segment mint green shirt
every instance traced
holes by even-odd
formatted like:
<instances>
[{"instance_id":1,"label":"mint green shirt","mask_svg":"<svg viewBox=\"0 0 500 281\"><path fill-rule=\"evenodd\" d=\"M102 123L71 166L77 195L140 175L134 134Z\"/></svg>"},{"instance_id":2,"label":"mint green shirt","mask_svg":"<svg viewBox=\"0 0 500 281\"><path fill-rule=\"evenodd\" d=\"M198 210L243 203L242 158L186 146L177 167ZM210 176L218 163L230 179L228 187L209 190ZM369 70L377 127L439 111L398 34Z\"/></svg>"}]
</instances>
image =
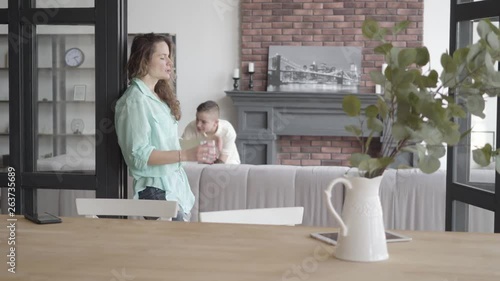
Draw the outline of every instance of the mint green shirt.
<instances>
[{"instance_id":1,"label":"mint green shirt","mask_svg":"<svg viewBox=\"0 0 500 281\"><path fill-rule=\"evenodd\" d=\"M181 149L178 134L178 122L171 113L169 106L158 98L146 85L142 80L134 78L122 97L117 102L115 109L115 123L118 140L124 159L129 169L129 173L134 179L133 183L134 189L134 198L138 199L138 193L149 186L165 190L166 200L176 201L185 213L189 213L194 205L195 198L190 188L186 174L180 162L166 165L147 165L152 150L161 150L168 151Z\"/></svg>"}]
</instances>

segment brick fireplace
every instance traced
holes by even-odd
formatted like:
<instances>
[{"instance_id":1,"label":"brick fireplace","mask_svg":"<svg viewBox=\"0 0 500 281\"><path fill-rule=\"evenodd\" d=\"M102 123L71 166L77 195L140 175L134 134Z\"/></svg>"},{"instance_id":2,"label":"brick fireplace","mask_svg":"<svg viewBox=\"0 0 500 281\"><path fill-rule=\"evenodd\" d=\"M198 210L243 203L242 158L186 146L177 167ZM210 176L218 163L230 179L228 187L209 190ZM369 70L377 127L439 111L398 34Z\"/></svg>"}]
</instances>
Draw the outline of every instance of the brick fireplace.
<instances>
[{"instance_id":1,"label":"brick fireplace","mask_svg":"<svg viewBox=\"0 0 500 281\"><path fill-rule=\"evenodd\" d=\"M351 46L362 47L362 74L359 93L369 95L375 92L374 84L369 79L369 72L381 68L383 57L374 53L372 48L379 43L368 41L364 38L361 31L362 22L369 17L378 21L382 26L391 27L397 22L407 20L411 22L407 31L391 39L394 45L400 47L414 47L423 45L423 0L394 0L390 1L372 0L256 0L241 0L241 67L243 71L241 85L249 85L246 70L249 62L255 62L254 92L266 91L268 46ZM273 145L276 159L267 159L267 163L294 165L347 165L347 159L351 153L359 150L359 144L346 133L341 136L339 131L335 133L323 134L319 132L303 134L297 132L290 134L285 133L274 136ZM242 141L250 140L242 136Z\"/></svg>"}]
</instances>

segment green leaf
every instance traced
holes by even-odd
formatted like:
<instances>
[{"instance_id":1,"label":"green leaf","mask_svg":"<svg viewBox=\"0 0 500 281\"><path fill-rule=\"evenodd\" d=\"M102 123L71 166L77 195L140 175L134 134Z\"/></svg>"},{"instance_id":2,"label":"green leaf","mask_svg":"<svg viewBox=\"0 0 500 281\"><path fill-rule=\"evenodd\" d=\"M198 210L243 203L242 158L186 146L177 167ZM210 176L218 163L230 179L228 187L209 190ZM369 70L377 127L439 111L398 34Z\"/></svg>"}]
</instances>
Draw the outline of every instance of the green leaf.
<instances>
[{"instance_id":1,"label":"green leaf","mask_svg":"<svg viewBox=\"0 0 500 281\"><path fill-rule=\"evenodd\" d=\"M372 163L376 162L375 161L371 161L374 159L369 158L371 159L366 159L360 162L360 164L358 166L359 170L369 173L369 172L371 168L369 167L374 165Z\"/></svg>"},{"instance_id":2,"label":"green leaf","mask_svg":"<svg viewBox=\"0 0 500 281\"><path fill-rule=\"evenodd\" d=\"M442 65L445 72L450 73L454 73L457 71L457 67L451 56L445 53L443 53L441 57L441 65Z\"/></svg>"},{"instance_id":3,"label":"green leaf","mask_svg":"<svg viewBox=\"0 0 500 281\"><path fill-rule=\"evenodd\" d=\"M433 70L432 69L428 76L422 76L421 80L422 82L422 86L425 87L429 87L433 88L437 86L438 79L438 75L437 71Z\"/></svg>"},{"instance_id":4,"label":"green leaf","mask_svg":"<svg viewBox=\"0 0 500 281\"><path fill-rule=\"evenodd\" d=\"M344 97L342 105L344 112L349 116L353 117L358 116L360 115L361 107L361 103L358 97L353 95L349 95Z\"/></svg>"},{"instance_id":5,"label":"green leaf","mask_svg":"<svg viewBox=\"0 0 500 281\"><path fill-rule=\"evenodd\" d=\"M415 146L417 150L418 157L420 158L424 158L427 148L422 144L416 144Z\"/></svg>"},{"instance_id":6,"label":"green leaf","mask_svg":"<svg viewBox=\"0 0 500 281\"><path fill-rule=\"evenodd\" d=\"M476 44L478 43L474 44L469 47L469 51L467 55L466 61L469 63L472 63L477 65L481 65L482 60L480 59L481 55L484 51L480 44ZM474 66L474 64L472 68L476 68Z\"/></svg>"},{"instance_id":7,"label":"green leaf","mask_svg":"<svg viewBox=\"0 0 500 281\"><path fill-rule=\"evenodd\" d=\"M489 53L486 53L484 57L484 60L485 66L488 72L494 75L497 74L496 68L495 68L493 59Z\"/></svg>"},{"instance_id":8,"label":"green leaf","mask_svg":"<svg viewBox=\"0 0 500 281\"><path fill-rule=\"evenodd\" d=\"M455 88L458 84L457 78L455 74L453 73L448 73L443 70L443 71L440 78L442 83L444 87L453 88Z\"/></svg>"},{"instance_id":9,"label":"green leaf","mask_svg":"<svg viewBox=\"0 0 500 281\"><path fill-rule=\"evenodd\" d=\"M457 66L458 65L459 65L466 61L467 56L469 52L469 49L467 48L459 48L461 49L457 49L453 54L453 60Z\"/></svg>"},{"instance_id":10,"label":"green leaf","mask_svg":"<svg viewBox=\"0 0 500 281\"><path fill-rule=\"evenodd\" d=\"M360 127L355 125L348 125L344 127L346 131L350 132L351 133L355 136L359 136L358 137L362 135L362 131Z\"/></svg>"},{"instance_id":11,"label":"green leaf","mask_svg":"<svg viewBox=\"0 0 500 281\"><path fill-rule=\"evenodd\" d=\"M398 64L400 68L405 68L415 62L417 54L417 51L413 48L406 48L408 49L403 49L398 55Z\"/></svg>"},{"instance_id":12,"label":"green leaf","mask_svg":"<svg viewBox=\"0 0 500 281\"><path fill-rule=\"evenodd\" d=\"M365 111L365 115L368 117L372 117L374 118L378 116L379 111L378 107L374 105L369 105L371 106L366 107Z\"/></svg>"},{"instance_id":13,"label":"green leaf","mask_svg":"<svg viewBox=\"0 0 500 281\"><path fill-rule=\"evenodd\" d=\"M500 35L500 31L499 28L492 24L490 20L488 19L484 19L480 21L483 21L488 24L490 28L495 34Z\"/></svg>"},{"instance_id":14,"label":"green leaf","mask_svg":"<svg viewBox=\"0 0 500 281\"><path fill-rule=\"evenodd\" d=\"M370 39L373 39L374 37L379 31L380 30L378 22L372 19L368 19L364 21L362 27L362 32L364 36Z\"/></svg>"},{"instance_id":15,"label":"green leaf","mask_svg":"<svg viewBox=\"0 0 500 281\"><path fill-rule=\"evenodd\" d=\"M395 25L392 30L393 35L396 35L402 31L408 28L410 21L406 20L401 22L395 24Z\"/></svg>"},{"instance_id":16,"label":"green leaf","mask_svg":"<svg viewBox=\"0 0 500 281\"><path fill-rule=\"evenodd\" d=\"M492 155L492 147L490 144L486 144L483 148L475 149L473 151L473 158L474 162L475 162L481 166L487 166L490 164L490 160Z\"/></svg>"},{"instance_id":17,"label":"green leaf","mask_svg":"<svg viewBox=\"0 0 500 281\"><path fill-rule=\"evenodd\" d=\"M376 34L375 33L373 39L376 40L383 41L385 36L386 36L387 32L387 29L385 28L380 28Z\"/></svg>"},{"instance_id":18,"label":"green leaf","mask_svg":"<svg viewBox=\"0 0 500 281\"><path fill-rule=\"evenodd\" d=\"M382 119L386 119L388 115L388 106L385 102L383 97L379 96L378 95L377 104L377 105L380 115Z\"/></svg>"},{"instance_id":19,"label":"green leaf","mask_svg":"<svg viewBox=\"0 0 500 281\"><path fill-rule=\"evenodd\" d=\"M440 144L435 144L437 145L428 145L426 146L429 153L429 155L431 155L434 157L439 159L440 158L446 155L446 149L444 145Z\"/></svg>"},{"instance_id":20,"label":"green leaf","mask_svg":"<svg viewBox=\"0 0 500 281\"><path fill-rule=\"evenodd\" d=\"M473 128L472 127L470 128L461 134L460 139L461 141L465 136L469 135Z\"/></svg>"},{"instance_id":21,"label":"green leaf","mask_svg":"<svg viewBox=\"0 0 500 281\"><path fill-rule=\"evenodd\" d=\"M484 21L480 21L477 28L477 31L480 37L480 38L485 39L487 35L490 31L492 31L489 25Z\"/></svg>"},{"instance_id":22,"label":"green leaf","mask_svg":"<svg viewBox=\"0 0 500 281\"><path fill-rule=\"evenodd\" d=\"M349 160L351 164L351 166L355 167L359 167L359 166L361 162L372 158L367 154L357 153L353 153L350 158Z\"/></svg>"},{"instance_id":23,"label":"green leaf","mask_svg":"<svg viewBox=\"0 0 500 281\"><path fill-rule=\"evenodd\" d=\"M401 50L401 48L395 47L393 47L390 52L389 57L390 55L390 59L391 71L392 69L393 71L392 66L394 66L394 69L393 74L396 74L394 73L400 69L396 67L395 66L399 65L398 61L398 57ZM387 77L390 81L392 79L388 77Z\"/></svg>"},{"instance_id":24,"label":"green leaf","mask_svg":"<svg viewBox=\"0 0 500 281\"><path fill-rule=\"evenodd\" d=\"M436 172L439 168L440 167L440 163L439 159L433 156L427 155L425 155L425 156L419 159L418 167L420 168L422 172L429 174Z\"/></svg>"},{"instance_id":25,"label":"green leaf","mask_svg":"<svg viewBox=\"0 0 500 281\"><path fill-rule=\"evenodd\" d=\"M416 48L416 56L415 63L420 66L424 66L428 63L430 59L430 55L427 48L426 47L422 47L420 48Z\"/></svg>"},{"instance_id":26,"label":"green leaf","mask_svg":"<svg viewBox=\"0 0 500 281\"><path fill-rule=\"evenodd\" d=\"M441 130L443 137L443 142L448 144L449 145L455 145L460 141L461 135L457 125L453 122L449 122L447 126L446 124L442 130Z\"/></svg>"},{"instance_id":27,"label":"green leaf","mask_svg":"<svg viewBox=\"0 0 500 281\"><path fill-rule=\"evenodd\" d=\"M441 132L436 128L433 126L426 124L424 125L423 125L421 129L417 132L425 142L432 146L433 145L438 145L442 143L443 141L443 136Z\"/></svg>"},{"instance_id":28,"label":"green leaf","mask_svg":"<svg viewBox=\"0 0 500 281\"><path fill-rule=\"evenodd\" d=\"M371 71L370 74L371 80L376 84L380 85L384 85L386 81L386 77L379 71Z\"/></svg>"},{"instance_id":29,"label":"green leaf","mask_svg":"<svg viewBox=\"0 0 500 281\"><path fill-rule=\"evenodd\" d=\"M414 154L418 155L419 152L416 146L412 145L411 145L404 147L400 150L406 152L410 152Z\"/></svg>"},{"instance_id":30,"label":"green leaf","mask_svg":"<svg viewBox=\"0 0 500 281\"><path fill-rule=\"evenodd\" d=\"M358 167L359 169L366 177L371 178L381 175L383 172L387 167L389 165L393 162L393 158L391 157L383 157L381 158L373 158L365 160L362 161Z\"/></svg>"},{"instance_id":31,"label":"green leaf","mask_svg":"<svg viewBox=\"0 0 500 281\"><path fill-rule=\"evenodd\" d=\"M415 74L415 72L419 72L415 70L416 71L403 72L401 76L398 77L398 82L399 90L400 92L405 90L405 89L409 88L414 81L416 77Z\"/></svg>"},{"instance_id":32,"label":"green leaf","mask_svg":"<svg viewBox=\"0 0 500 281\"><path fill-rule=\"evenodd\" d=\"M486 36L486 40L488 44L491 48L495 50L499 50L500 48L500 39L498 35L492 32L491 32Z\"/></svg>"},{"instance_id":33,"label":"green leaf","mask_svg":"<svg viewBox=\"0 0 500 281\"><path fill-rule=\"evenodd\" d=\"M400 123L394 123L392 127L392 134L394 138L395 141L399 141L404 139L410 137L410 134L408 129L407 128L407 127Z\"/></svg>"},{"instance_id":34,"label":"green leaf","mask_svg":"<svg viewBox=\"0 0 500 281\"><path fill-rule=\"evenodd\" d=\"M382 121L374 117L369 117L371 118L367 118L367 128L371 130L372 131L378 132L382 132L384 128Z\"/></svg>"},{"instance_id":35,"label":"green leaf","mask_svg":"<svg viewBox=\"0 0 500 281\"><path fill-rule=\"evenodd\" d=\"M466 113L461 106L460 106L456 104L452 103L453 104L448 104L448 108L450 111L452 117L466 118Z\"/></svg>"},{"instance_id":36,"label":"green leaf","mask_svg":"<svg viewBox=\"0 0 500 281\"><path fill-rule=\"evenodd\" d=\"M400 96L397 97L400 98L400 99L396 115L396 118L404 124L405 124L411 114L411 105L407 102L403 101L402 97Z\"/></svg>"},{"instance_id":37,"label":"green leaf","mask_svg":"<svg viewBox=\"0 0 500 281\"><path fill-rule=\"evenodd\" d=\"M374 52L378 54L388 55L393 47L392 43L384 43L374 48Z\"/></svg>"},{"instance_id":38,"label":"green leaf","mask_svg":"<svg viewBox=\"0 0 500 281\"><path fill-rule=\"evenodd\" d=\"M485 114L483 113L485 108L485 101L483 97L479 95L472 95L467 97L466 106L468 110L471 114L475 115L484 119L485 118Z\"/></svg>"}]
</instances>

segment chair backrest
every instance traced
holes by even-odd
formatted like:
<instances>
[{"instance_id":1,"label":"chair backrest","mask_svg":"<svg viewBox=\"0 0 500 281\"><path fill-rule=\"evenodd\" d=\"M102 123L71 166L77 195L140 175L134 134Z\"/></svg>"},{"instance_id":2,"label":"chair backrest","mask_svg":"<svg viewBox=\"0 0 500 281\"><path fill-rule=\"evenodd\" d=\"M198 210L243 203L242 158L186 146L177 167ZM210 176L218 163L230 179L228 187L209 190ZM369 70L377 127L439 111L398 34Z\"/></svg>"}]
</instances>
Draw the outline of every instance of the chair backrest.
<instances>
[{"instance_id":1,"label":"chair backrest","mask_svg":"<svg viewBox=\"0 0 500 281\"><path fill-rule=\"evenodd\" d=\"M177 216L178 208L178 204L176 201L156 200L118 199L88 198L76 198L76 207L79 215L84 215L87 217L96 217L100 215L115 216L134 216L157 217L164 219L170 219Z\"/></svg>"},{"instance_id":2,"label":"chair backrest","mask_svg":"<svg viewBox=\"0 0 500 281\"><path fill-rule=\"evenodd\" d=\"M199 217L201 222L235 223L244 224L282 225L293 225L302 224L304 208L302 207L282 207L280 208L265 208L255 209L233 210L206 212L200 212Z\"/></svg>"}]
</instances>

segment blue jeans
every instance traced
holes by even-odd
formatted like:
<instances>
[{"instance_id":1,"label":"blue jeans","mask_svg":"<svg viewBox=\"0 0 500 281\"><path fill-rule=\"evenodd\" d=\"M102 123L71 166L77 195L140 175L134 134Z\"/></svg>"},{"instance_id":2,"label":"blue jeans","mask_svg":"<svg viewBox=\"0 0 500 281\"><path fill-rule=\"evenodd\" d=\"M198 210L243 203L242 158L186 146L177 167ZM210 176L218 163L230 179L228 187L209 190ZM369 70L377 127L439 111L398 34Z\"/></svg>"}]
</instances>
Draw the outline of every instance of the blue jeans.
<instances>
[{"instance_id":1,"label":"blue jeans","mask_svg":"<svg viewBox=\"0 0 500 281\"><path fill-rule=\"evenodd\" d=\"M138 193L139 199L156 200L166 200L166 198L165 191L155 187L147 186L146 188ZM179 210L177 214L177 216L172 218L172 221L179 221L188 222L190 219L190 213L186 213L181 209L183 208L179 208ZM143 217L147 220L156 220L159 218L157 217Z\"/></svg>"}]
</instances>

